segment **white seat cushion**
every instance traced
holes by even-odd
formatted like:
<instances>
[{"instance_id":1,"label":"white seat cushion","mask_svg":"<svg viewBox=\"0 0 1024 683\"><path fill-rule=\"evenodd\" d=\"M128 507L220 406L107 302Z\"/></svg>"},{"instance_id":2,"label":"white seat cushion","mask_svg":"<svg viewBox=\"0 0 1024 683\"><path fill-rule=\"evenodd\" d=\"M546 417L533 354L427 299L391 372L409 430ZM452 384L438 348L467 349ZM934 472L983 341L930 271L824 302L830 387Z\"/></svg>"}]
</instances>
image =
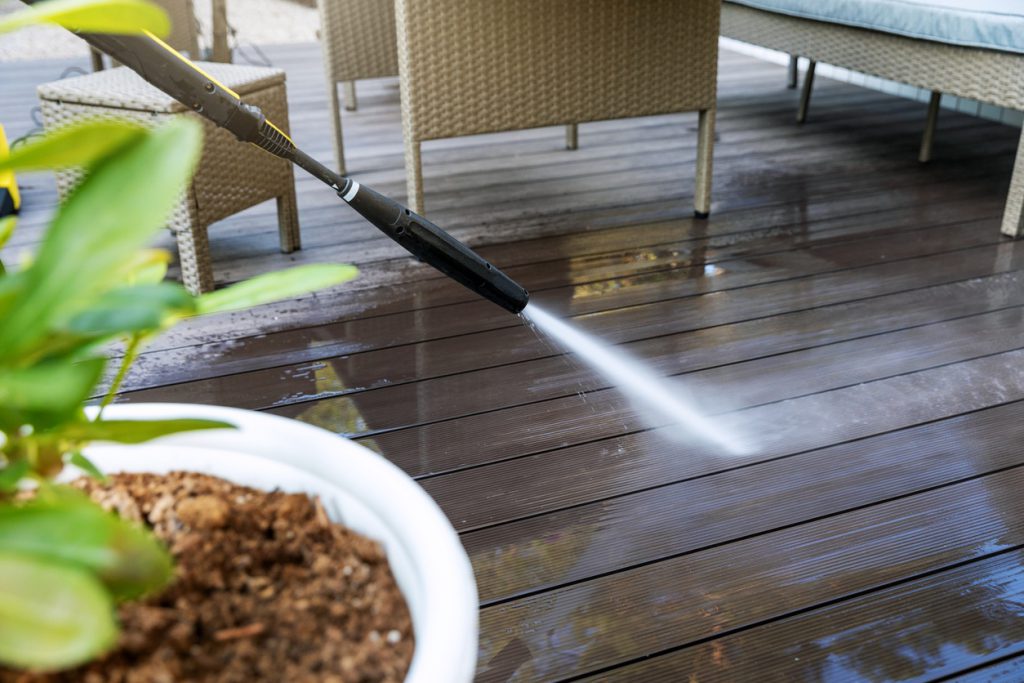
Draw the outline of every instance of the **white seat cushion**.
<instances>
[{"instance_id":1,"label":"white seat cushion","mask_svg":"<svg viewBox=\"0 0 1024 683\"><path fill-rule=\"evenodd\" d=\"M735 3L763 10L804 18L846 25L950 44L1020 53L1024 53L1024 0L728 0Z\"/></svg>"}]
</instances>

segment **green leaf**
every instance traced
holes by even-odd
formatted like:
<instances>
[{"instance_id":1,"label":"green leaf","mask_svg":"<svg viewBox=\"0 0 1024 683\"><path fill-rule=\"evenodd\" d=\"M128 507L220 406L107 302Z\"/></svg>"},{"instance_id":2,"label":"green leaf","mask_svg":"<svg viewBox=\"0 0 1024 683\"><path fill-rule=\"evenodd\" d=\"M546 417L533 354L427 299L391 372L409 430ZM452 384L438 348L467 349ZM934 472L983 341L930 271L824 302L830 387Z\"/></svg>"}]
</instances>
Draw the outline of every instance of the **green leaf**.
<instances>
[{"instance_id":1,"label":"green leaf","mask_svg":"<svg viewBox=\"0 0 1024 683\"><path fill-rule=\"evenodd\" d=\"M126 263L121 266L124 280L128 285L139 284L156 284L162 281L166 275L168 265L171 259L171 254L165 249L144 249L133 254Z\"/></svg>"},{"instance_id":2,"label":"green leaf","mask_svg":"<svg viewBox=\"0 0 1024 683\"><path fill-rule=\"evenodd\" d=\"M5 324L0 327L0 358L15 359L32 348L47 331L82 308L83 304L115 284L123 264L163 226L195 165L201 141L201 127L190 119L180 118L146 134L97 166L64 204L48 230L34 264L24 272L26 278L20 295L5 316Z\"/></svg>"},{"instance_id":3,"label":"green leaf","mask_svg":"<svg viewBox=\"0 0 1024 683\"><path fill-rule=\"evenodd\" d=\"M88 167L122 147L137 140L145 134L145 129L137 124L108 119L91 119L63 127L15 148L8 157L0 159L0 173L7 170L26 171L57 169L71 167Z\"/></svg>"},{"instance_id":4,"label":"green leaf","mask_svg":"<svg viewBox=\"0 0 1024 683\"><path fill-rule=\"evenodd\" d=\"M6 217L0 218L0 250L2 250L13 233L17 221L14 216L8 216ZM4 276L6 273L6 269L2 261L0 261L0 276Z\"/></svg>"},{"instance_id":5,"label":"green leaf","mask_svg":"<svg viewBox=\"0 0 1024 683\"><path fill-rule=\"evenodd\" d=\"M0 469L0 492L5 493L11 493L17 490L19 483L28 473L30 468L27 460L17 460Z\"/></svg>"},{"instance_id":6,"label":"green leaf","mask_svg":"<svg viewBox=\"0 0 1024 683\"><path fill-rule=\"evenodd\" d=\"M0 553L0 662L12 667L31 669L54 669L67 668L89 661L115 644L118 631L110 595L96 578L82 569L13 553Z\"/></svg>"},{"instance_id":7,"label":"green leaf","mask_svg":"<svg viewBox=\"0 0 1024 683\"><path fill-rule=\"evenodd\" d=\"M17 222L16 216L8 216L0 219L0 250L4 247L12 235Z\"/></svg>"},{"instance_id":8,"label":"green leaf","mask_svg":"<svg viewBox=\"0 0 1024 683\"><path fill-rule=\"evenodd\" d=\"M169 553L154 536L143 528L104 510L83 495L66 495L47 500L37 500L21 505L0 505L0 551L16 553L87 570L95 574L118 600L135 598L163 587L171 580L172 564Z\"/></svg>"},{"instance_id":9,"label":"green leaf","mask_svg":"<svg viewBox=\"0 0 1024 683\"><path fill-rule=\"evenodd\" d=\"M69 415L80 407L81 403L92 394L105 366L105 358L96 358L76 363L56 360L21 369L0 369L0 412L41 413L60 415Z\"/></svg>"},{"instance_id":10,"label":"green leaf","mask_svg":"<svg viewBox=\"0 0 1024 683\"><path fill-rule=\"evenodd\" d=\"M180 284L166 282L114 289L107 293L95 304L75 315L68 324L67 330L73 334L91 337L119 335L159 329L170 315L186 315L195 309L195 300Z\"/></svg>"},{"instance_id":11,"label":"green leaf","mask_svg":"<svg viewBox=\"0 0 1024 683\"><path fill-rule=\"evenodd\" d=\"M108 477L89 459L80 452L74 452L69 459L69 463L78 468L94 479L101 482L106 482Z\"/></svg>"},{"instance_id":12,"label":"green leaf","mask_svg":"<svg viewBox=\"0 0 1024 683\"><path fill-rule=\"evenodd\" d=\"M234 425L221 421L198 419L170 419L166 420L104 420L76 422L61 427L60 436L65 439L81 443L106 441L133 444L142 443L163 436L183 432L216 429L235 429Z\"/></svg>"},{"instance_id":13,"label":"green leaf","mask_svg":"<svg viewBox=\"0 0 1024 683\"><path fill-rule=\"evenodd\" d=\"M355 278L359 271L352 265L312 264L261 275L216 291L201 295L197 299L197 312L201 314L238 310L297 296L345 282Z\"/></svg>"},{"instance_id":14,"label":"green leaf","mask_svg":"<svg viewBox=\"0 0 1024 683\"><path fill-rule=\"evenodd\" d=\"M154 4L140 0L46 0L24 10L11 14L0 21L0 34L28 26L44 23L56 24L74 31L121 34L140 34L147 31L162 37L169 34L170 22L165 12Z\"/></svg>"},{"instance_id":15,"label":"green leaf","mask_svg":"<svg viewBox=\"0 0 1024 683\"><path fill-rule=\"evenodd\" d=\"M0 278L0 320L6 320L8 311L16 304L19 299L25 283L25 279L22 273L8 273Z\"/></svg>"}]
</instances>

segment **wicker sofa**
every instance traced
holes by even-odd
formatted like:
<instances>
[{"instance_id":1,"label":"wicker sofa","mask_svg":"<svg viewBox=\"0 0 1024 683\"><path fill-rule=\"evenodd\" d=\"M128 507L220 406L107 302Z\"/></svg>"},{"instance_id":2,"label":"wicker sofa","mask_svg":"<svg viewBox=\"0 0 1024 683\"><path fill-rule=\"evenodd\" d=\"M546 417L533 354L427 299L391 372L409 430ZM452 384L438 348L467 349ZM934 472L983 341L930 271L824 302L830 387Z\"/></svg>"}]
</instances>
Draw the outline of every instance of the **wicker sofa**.
<instances>
[{"instance_id":1,"label":"wicker sofa","mask_svg":"<svg viewBox=\"0 0 1024 683\"><path fill-rule=\"evenodd\" d=\"M832 0L816 2L809 0L729 0L722 5L721 34L727 37L795 55L887 79L909 84L934 92L921 155L926 157L938 104L938 93L946 93L1016 110L1024 110L1024 13L1019 4L1003 0L859 0ZM1018 237L1024 234L1024 137L1018 151L1001 227L1003 234ZM814 72L810 70L801 101L801 112L805 116ZM900 14L908 9L917 15Z\"/></svg>"}]
</instances>

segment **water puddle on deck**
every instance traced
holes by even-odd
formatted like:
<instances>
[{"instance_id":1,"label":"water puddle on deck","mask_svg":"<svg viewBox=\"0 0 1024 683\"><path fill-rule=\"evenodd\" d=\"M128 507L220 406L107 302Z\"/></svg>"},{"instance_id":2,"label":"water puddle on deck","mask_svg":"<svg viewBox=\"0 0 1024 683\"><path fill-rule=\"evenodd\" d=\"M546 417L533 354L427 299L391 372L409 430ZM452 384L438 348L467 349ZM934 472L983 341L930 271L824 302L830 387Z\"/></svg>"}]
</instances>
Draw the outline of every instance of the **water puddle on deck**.
<instances>
[{"instance_id":1,"label":"water puddle on deck","mask_svg":"<svg viewBox=\"0 0 1024 683\"><path fill-rule=\"evenodd\" d=\"M531 302L520 314L567 350L575 354L608 380L628 398L641 416L647 416L653 424L672 425L677 429L664 432L678 431L678 436L698 438L734 456L752 453L752 446L702 411L680 381L660 377L639 359L632 358L619 346L610 345L570 325Z\"/></svg>"}]
</instances>

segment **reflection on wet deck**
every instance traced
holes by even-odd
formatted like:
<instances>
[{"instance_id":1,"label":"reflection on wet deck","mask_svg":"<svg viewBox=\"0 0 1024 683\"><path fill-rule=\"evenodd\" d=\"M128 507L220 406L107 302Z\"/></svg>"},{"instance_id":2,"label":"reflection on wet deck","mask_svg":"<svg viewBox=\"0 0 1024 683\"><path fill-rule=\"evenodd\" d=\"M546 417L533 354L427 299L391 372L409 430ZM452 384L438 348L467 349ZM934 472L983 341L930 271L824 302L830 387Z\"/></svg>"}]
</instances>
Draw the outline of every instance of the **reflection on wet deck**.
<instances>
[{"instance_id":1,"label":"reflection on wet deck","mask_svg":"<svg viewBox=\"0 0 1024 683\"><path fill-rule=\"evenodd\" d=\"M355 261L363 277L347 289L186 326L147 349L120 400L193 401L252 408L295 417L359 439L420 480L451 518L473 560L482 601L479 681L841 681L1024 680L1024 246L1000 238L998 225L1019 131L963 115L943 112L932 164L915 162L925 105L823 80L815 90L815 118L800 128L791 124L797 94L784 88L784 69L725 52L722 59L714 211L708 222L690 218L695 118L681 115L583 125L577 152L563 151L560 128L427 143L424 158L431 215L531 289L535 301L687 385L730 429L758 444L755 453L728 457L703 444L672 441L594 373L523 323L403 256L312 181L298 181L304 251L279 255L273 206L260 207L214 227L210 239L221 283L294 262ZM352 172L385 192L404 195L398 93L393 81L366 84L358 112L345 114ZM294 134L315 156L331 157L325 98L314 45L267 50L288 72ZM64 65L33 62L0 112L14 136L28 128L33 84L58 76ZM33 179L17 249L31 244L54 197L51 183Z\"/></svg>"}]
</instances>

